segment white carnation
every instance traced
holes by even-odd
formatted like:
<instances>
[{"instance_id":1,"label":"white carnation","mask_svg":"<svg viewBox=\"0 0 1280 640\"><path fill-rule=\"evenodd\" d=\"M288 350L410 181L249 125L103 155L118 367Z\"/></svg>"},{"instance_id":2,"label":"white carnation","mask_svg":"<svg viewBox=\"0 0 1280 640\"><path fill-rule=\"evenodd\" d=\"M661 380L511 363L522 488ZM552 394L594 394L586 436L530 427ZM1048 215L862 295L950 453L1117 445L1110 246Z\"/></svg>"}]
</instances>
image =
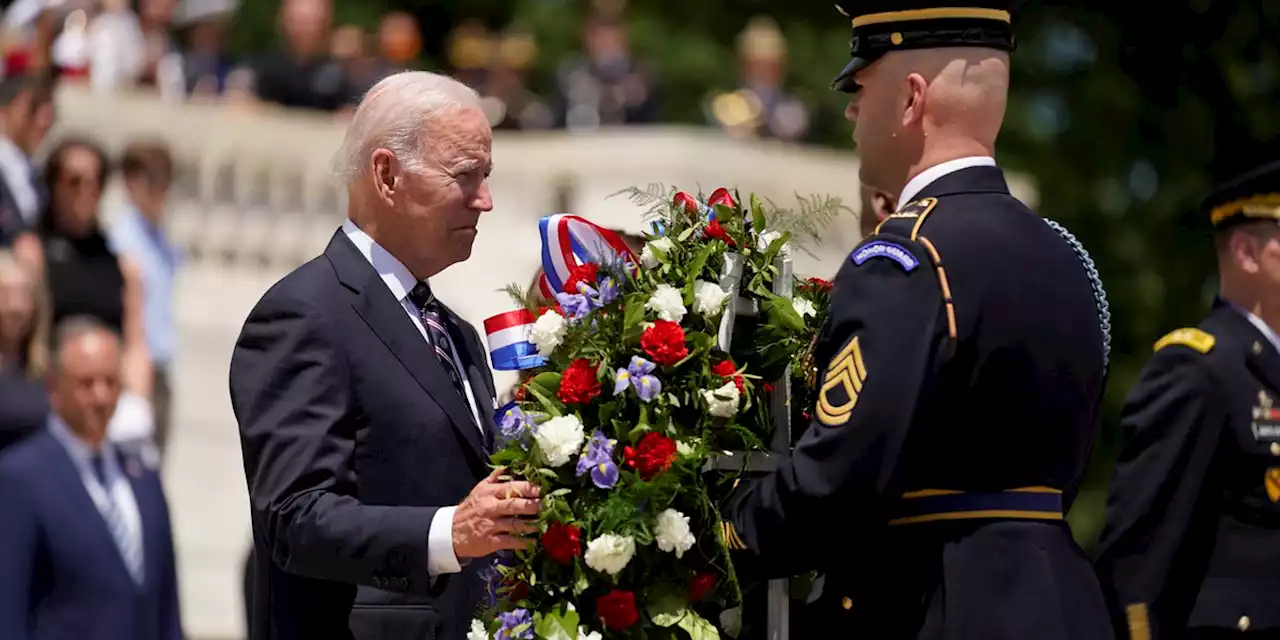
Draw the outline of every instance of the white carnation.
<instances>
[{"instance_id":1,"label":"white carnation","mask_svg":"<svg viewBox=\"0 0 1280 640\"><path fill-rule=\"evenodd\" d=\"M669 237L663 236L647 243L647 245L661 252L665 255L669 255L675 247L674 242Z\"/></svg>"},{"instance_id":2,"label":"white carnation","mask_svg":"<svg viewBox=\"0 0 1280 640\"><path fill-rule=\"evenodd\" d=\"M741 630L741 611L740 607L734 607L720 612L719 619L721 627L730 638L737 638Z\"/></svg>"},{"instance_id":3,"label":"white carnation","mask_svg":"<svg viewBox=\"0 0 1280 640\"><path fill-rule=\"evenodd\" d=\"M695 439L687 441L681 440L676 441L677 456L687 458L692 457L697 453L696 446L699 442Z\"/></svg>"},{"instance_id":4,"label":"white carnation","mask_svg":"<svg viewBox=\"0 0 1280 640\"><path fill-rule=\"evenodd\" d=\"M816 309L813 303L808 298L802 297L795 297L792 301L793 309L802 317L816 315Z\"/></svg>"},{"instance_id":5,"label":"white carnation","mask_svg":"<svg viewBox=\"0 0 1280 640\"><path fill-rule=\"evenodd\" d=\"M694 282L694 312L711 318L720 313L729 297L729 293L722 290L718 284L703 280Z\"/></svg>"},{"instance_id":6,"label":"white carnation","mask_svg":"<svg viewBox=\"0 0 1280 640\"><path fill-rule=\"evenodd\" d=\"M734 416L738 410L740 398L740 393L735 383L731 381L714 390L703 390L702 394L709 406L709 413L716 417L728 418Z\"/></svg>"},{"instance_id":7,"label":"white carnation","mask_svg":"<svg viewBox=\"0 0 1280 640\"><path fill-rule=\"evenodd\" d=\"M680 323L686 312L683 302L683 297L679 290L667 284L660 284L645 304L645 308L654 311L660 319Z\"/></svg>"},{"instance_id":8,"label":"white carnation","mask_svg":"<svg viewBox=\"0 0 1280 640\"><path fill-rule=\"evenodd\" d=\"M666 509L658 515L655 530L656 534L655 539L660 550L674 553L678 559L696 543L696 539L692 533L689 524L689 517L673 509Z\"/></svg>"},{"instance_id":9,"label":"white carnation","mask_svg":"<svg viewBox=\"0 0 1280 640\"><path fill-rule=\"evenodd\" d=\"M772 244L782 236L782 233L777 231L765 231L758 236L758 245L757 247L760 252L766 252ZM783 244L779 251L780 256L790 256L790 249L788 244Z\"/></svg>"},{"instance_id":10,"label":"white carnation","mask_svg":"<svg viewBox=\"0 0 1280 640\"><path fill-rule=\"evenodd\" d=\"M570 415L553 418L539 425L534 435L536 443L550 467L558 467L564 465L580 450L585 440L583 424L576 415Z\"/></svg>"},{"instance_id":11,"label":"white carnation","mask_svg":"<svg viewBox=\"0 0 1280 640\"><path fill-rule=\"evenodd\" d=\"M470 631L465 640L493 640L480 620L472 619Z\"/></svg>"},{"instance_id":12,"label":"white carnation","mask_svg":"<svg viewBox=\"0 0 1280 640\"><path fill-rule=\"evenodd\" d=\"M650 244L646 244L642 249L639 258L642 265L645 269L653 269L659 266L660 263L652 251Z\"/></svg>"},{"instance_id":13,"label":"white carnation","mask_svg":"<svg viewBox=\"0 0 1280 640\"><path fill-rule=\"evenodd\" d=\"M580 626L578 632L578 636L577 640L602 640L602 635L598 632L588 631L586 627Z\"/></svg>"},{"instance_id":14,"label":"white carnation","mask_svg":"<svg viewBox=\"0 0 1280 640\"><path fill-rule=\"evenodd\" d=\"M604 534L588 542L584 558L587 565L594 570L616 576L629 562L635 554L635 540L629 536L620 536L612 534Z\"/></svg>"},{"instance_id":15,"label":"white carnation","mask_svg":"<svg viewBox=\"0 0 1280 640\"><path fill-rule=\"evenodd\" d=\"M568 323L564 317L552 310L548 310L535 321L530 332L530 339L537 348L540 355L549 356L563 341Z\"/></svg>"}]
</instances>

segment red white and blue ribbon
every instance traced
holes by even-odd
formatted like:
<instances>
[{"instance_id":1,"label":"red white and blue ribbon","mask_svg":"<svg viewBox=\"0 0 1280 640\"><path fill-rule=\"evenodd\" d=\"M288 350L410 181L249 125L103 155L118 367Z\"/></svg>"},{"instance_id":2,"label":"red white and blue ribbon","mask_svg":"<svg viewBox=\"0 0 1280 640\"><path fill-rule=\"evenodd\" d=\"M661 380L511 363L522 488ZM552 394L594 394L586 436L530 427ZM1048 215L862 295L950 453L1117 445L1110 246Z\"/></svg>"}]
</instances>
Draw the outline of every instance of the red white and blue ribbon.
<instances>
[{"instance_id":1,"label":"red white and blue ribbon","mask_svg":"<svg viewBox=\"0 0 1280 640\"><path fill-rule=\"evenodd\" d=\"M484 323L493 369L510 371L532 368L545 364L545 358L539 354L535 345L531 342L530 337L535 318L529 310L523 309L499 314L486 319Z\"/></svg>"},{"instance_id":2,"label":"red white and blue ribbon","mask_svg":"<svg viewBox=\"0 0 1280 640\"><path fill-rule=\"evenodd\" d=\"M539 229L542 242L542 259L545 282L544 292L564 292L564 283L568 280L573 267L586 263L609 264L621 259L636 264L637 258L618 234L572 214L556 214L542 218L539 222Z\"/></svg>"}]
</instances>

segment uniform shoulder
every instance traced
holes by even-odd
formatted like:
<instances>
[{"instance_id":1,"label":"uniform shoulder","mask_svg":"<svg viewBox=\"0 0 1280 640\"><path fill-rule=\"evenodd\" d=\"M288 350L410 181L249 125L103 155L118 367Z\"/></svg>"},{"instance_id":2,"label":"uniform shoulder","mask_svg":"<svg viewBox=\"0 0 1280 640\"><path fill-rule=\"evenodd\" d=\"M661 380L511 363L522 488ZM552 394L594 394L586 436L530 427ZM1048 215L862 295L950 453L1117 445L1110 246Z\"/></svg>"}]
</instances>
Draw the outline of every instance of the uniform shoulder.
<instances>
[{"instance_id":1,"label":"uniform shoulder","mask_svg":"<svg viewBox=\"0 0 1280 640\"><path fill-rule=\"evenodd\" d=\"M1203 355L1206 355L1213 351L1218 342L1215 336L1202 329L1194 327L1184 327L1169 332L1155 342L1153 350L1157 353L1173 348L1185 348Z\"/></svg>"}]
</instances>

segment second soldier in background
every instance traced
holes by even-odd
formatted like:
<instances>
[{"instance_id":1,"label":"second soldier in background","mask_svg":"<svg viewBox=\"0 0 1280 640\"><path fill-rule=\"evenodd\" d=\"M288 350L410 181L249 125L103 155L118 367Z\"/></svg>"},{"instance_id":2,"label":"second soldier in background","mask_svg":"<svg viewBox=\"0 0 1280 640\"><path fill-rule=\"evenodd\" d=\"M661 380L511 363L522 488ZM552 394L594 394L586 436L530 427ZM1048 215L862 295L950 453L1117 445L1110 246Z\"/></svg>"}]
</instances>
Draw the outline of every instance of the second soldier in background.
<instances>
[{"instance_id":1,"label":"second soldier in background","mask_svg":"<svg viewBox=\"0 0 1280 640\"><path fill-rule=\"evenodd\" d=\"M998 2L947 4L881 1L840 3L853 25L852 60L833 86L853 95L846 115L855 122L863 184L897 196L901 208L850 254L836 278L829 319L818 335L819 393L814 420L783 467L763 479L743 484L728 504L725 537L767 575L785 575L820 568L828 572L819 601L805 612L809 625L840 637L1000 640L1089 640L1113 637L1097 578L1063 518L1081 481L1096 430L1105 378L1107 343L1105 296L1083 247L1015 199L994 159L994 144L1005 113L1012 33L1010 12Z\"/></svg>"},{"instance_id":2,"label":"second soldier in background","mask_svg":"<svg viewBox=\"0 0 1280 640\"><path fill-rule=\"evenodd\" d=\"M1280 404L1280 338L1280 183L1280 162L1239 177L1207 198L1202 208L1215 227L1221 290L1207 319L1198 327L1175 330L1156 343L1156 351L1126 403L1122 421L1129 438L1112 479L1099 565L1121 636L1137 640L1202 640L1214 638L1280 638Z\"/></svg>"}]
</instances>

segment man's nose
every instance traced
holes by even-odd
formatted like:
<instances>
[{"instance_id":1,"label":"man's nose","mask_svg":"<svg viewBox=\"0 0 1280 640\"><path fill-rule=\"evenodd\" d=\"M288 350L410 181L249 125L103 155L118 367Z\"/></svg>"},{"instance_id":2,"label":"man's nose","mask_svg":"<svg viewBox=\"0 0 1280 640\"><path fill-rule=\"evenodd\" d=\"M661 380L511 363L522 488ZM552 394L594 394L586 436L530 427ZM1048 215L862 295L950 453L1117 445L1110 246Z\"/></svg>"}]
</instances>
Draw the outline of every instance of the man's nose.
<instances>
[{"instance_id":1,"label":"man's nose","mask_svg":"<svg viewBox=\"0 0 1280 640\"><path fill-rule=\"evenodd\" d=\"M856 122L858 113L857 97L850 99L850 100L845 109L844 114L847 120L851 122Z\"/></svg>"},{"instance_id":2,"label":"man's nose","mask_svg":"<svg viewBox=\"0 0 1280 640\"><path fill-rule=\"evenodd\" d=\"M472 208L483 212L487 212L493 210L493 203L491 191L487 179L481 186L474 199L471 204Z\"/></svg>"}]
</instances>

